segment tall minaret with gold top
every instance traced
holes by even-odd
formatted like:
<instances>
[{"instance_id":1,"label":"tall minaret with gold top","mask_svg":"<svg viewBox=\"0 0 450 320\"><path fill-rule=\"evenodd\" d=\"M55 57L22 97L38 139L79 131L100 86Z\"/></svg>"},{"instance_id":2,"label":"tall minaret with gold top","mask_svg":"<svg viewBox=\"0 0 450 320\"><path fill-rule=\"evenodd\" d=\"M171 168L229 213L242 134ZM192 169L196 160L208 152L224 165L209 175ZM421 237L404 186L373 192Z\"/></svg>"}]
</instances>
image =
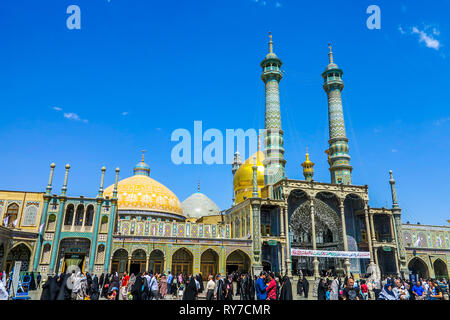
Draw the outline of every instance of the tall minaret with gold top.
<instances>
[{"instance_id":1,"label":"tall minaret with gold top","mask_svg":"<svg viewBox=\"0 0 450 320\"><path fill-rule=\"evenodd\" d=\"M269 52L261 63L263 71L261 78L265 84L265 147L264 153L265 155L264 166L265 170L264 179L265 185L271 185L285 178L285 169L284 148L283 131L281 127L280 99L279 94L279 83L283 76L281 70L282 62L273 51L273 44L271 32L269 33Z\"/></svg>"},{"instance_id":2,"label":"tall minaret with gold top","mask_svg":"<svg viewBox=\"0 0 450 320\"><path fill-rule=\"evenodd\" d=\"M327 94L328 98L329 135L329 148L326 152L328 156L329 168L331 175L331 183L348 185L352 184L352 167L350 164L350 159L348 141L346 134L341 95L344 85L342 79L343 71L334 63L331 45L329 43L329 64L321 75L324 79L324 83L323 87Z\"/></svg>"}]
</instances>

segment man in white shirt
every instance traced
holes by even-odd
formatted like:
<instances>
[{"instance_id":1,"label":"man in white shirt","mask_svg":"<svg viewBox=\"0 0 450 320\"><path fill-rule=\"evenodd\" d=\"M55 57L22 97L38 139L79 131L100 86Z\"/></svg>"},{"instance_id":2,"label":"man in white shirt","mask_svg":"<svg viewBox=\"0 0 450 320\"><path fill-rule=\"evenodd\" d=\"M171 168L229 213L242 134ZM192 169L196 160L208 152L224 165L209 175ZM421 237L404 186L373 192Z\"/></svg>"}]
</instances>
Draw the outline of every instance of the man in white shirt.
<instances>
[{"instance_id":1,"label":"man in white shirt","mask_svg":"<svg viewBox=\"0 0 450 320\"><path fill-rule=\"evenodd\" d=\"M214 292L216 287L216 283L214 282L213 277L212 275L209 275L209 280L206 287L206 292L207 290L206 296L206 300L214 300Z\"/></svg>"},{"instance_id":2,"label":"man in white shirt","mask_svg":"<svg viewBox=\"0 0 450 320\"><path fill-rule=\"evenodd\" d=\"M159 300L158 287L157 278L157 274L154 274L151 279L150 282L149 286L149 290L151 291L152 300Z\"/></svg>"}]
</instances>

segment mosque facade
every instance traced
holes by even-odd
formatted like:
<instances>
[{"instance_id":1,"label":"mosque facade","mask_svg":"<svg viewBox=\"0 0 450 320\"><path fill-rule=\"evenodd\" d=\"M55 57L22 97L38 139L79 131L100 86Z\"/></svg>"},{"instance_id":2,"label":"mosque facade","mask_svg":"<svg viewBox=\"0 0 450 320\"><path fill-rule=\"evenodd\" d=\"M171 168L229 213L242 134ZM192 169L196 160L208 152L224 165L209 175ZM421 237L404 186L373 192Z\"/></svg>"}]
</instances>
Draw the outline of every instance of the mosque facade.
<instances>
[{"instance_id":1,"label":"mosque facade","mask_svg":"<svg viewBox=\"0 0 450 320\"><path fill-rule=\"evenodd\" d=\"M392 203L391 208L370 208L368 185L353 185L351 159L343 112L341 93L344 88L343 72L334 61L330 45L329 62L322 74L324 90L328 100L329 136L328 147L325 152L329 163L330 182L318 182L314 180L314 164L306 153L306 160L302 163L304 180L294 180L287 177L279 93L283 74L281 70L282 62L274 52L272 39L270 35L269 52L261 63L263 81L265 86L265 113L264 150L260 150L244 161L236 151L232 167L233 183L233 206L222 211L200 189L181 203L172 190L150 177L150 168L143 159L134 167L131 177L119 180L120 168L115 169L115 184L104 188L105 167L101 169L99 188L96 197L73 197L67 194L70 165L66 165L63 185L59 195L52 194L55 165L51 163L49 179L45 192L0 191L0 269L10 270L16 261L22 261L22 271L32 271L50 274L77 269L93 273L130 272L134 273L152 270L158 272L217 274L235 271L258 273L262 270L268 269L292 276L301 273L317 277L322 270L334 269L345 274L364 274L377 269L383 274L413 274L448 277L450 253L449 228L403 224L392 171L388 173Z\"/></svg>"}]
</instances>

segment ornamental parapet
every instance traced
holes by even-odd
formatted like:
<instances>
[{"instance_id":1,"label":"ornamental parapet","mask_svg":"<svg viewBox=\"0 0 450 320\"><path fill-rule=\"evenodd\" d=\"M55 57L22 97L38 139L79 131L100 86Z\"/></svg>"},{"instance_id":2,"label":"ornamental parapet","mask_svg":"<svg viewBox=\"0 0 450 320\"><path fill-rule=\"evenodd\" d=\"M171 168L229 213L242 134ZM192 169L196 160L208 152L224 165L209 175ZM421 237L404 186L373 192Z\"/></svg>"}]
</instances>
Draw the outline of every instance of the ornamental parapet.
<instances>
[{"instance_id":1,"label":"ornamental parapet","mask_svg":"<svg viewBox=\"0 0 450 320\"><path fill-rule=\"evenodd\" d=\"M126 220L118 220L117 232L116 235L129 236L134 236L165 237L169 238L174 237L179 238L220 239L231 239L231 224L206 224L185 222L181 223L177 222L152 222L148 221Z\"/></svg>"}]
</instances>

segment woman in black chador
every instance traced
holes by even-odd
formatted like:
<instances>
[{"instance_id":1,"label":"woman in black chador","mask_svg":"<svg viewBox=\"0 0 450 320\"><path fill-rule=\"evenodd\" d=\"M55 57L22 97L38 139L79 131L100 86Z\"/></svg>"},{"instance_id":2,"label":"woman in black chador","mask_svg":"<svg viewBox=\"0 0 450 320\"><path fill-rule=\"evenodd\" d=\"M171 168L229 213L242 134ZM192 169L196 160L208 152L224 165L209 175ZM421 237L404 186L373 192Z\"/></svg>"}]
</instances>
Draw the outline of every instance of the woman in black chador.
<instances>
[{"instance_id":1,"label":"woman in black chador","mask_svg":"<svg viewBox=\"0 0 450 320\"><path fill-rule=\"evenodd\" d=\"M197 289L195 279L192 275L184 291L183 298L183 300L196 300L197 293Z\"/></svg>"},{"instance_id":2,"label":"woman in black chador","mask_svg":"<svg viewBox=\"0 0 450 320\"><path fill-rule=\"evenodd\" d=\"M110 274L106 274L106 276L103 283L102 284L102 289L101 296L105 298L107 298L107 294L109 290L110 282Z\"/></svg>"},{"instance_id":3,"label":"woman in black chador","mask_svg":"<svg viewBox=\"0 0 450 320\"><path fill-rule=\"evenodd\" d=\"M282 280L282 285L280 295L280 300L293 300L292 292L292 288L291 283L289 277L285 275Z\"/></svg>"},{"instance_id":4,"label":"woman in black chador","mask_svg":"<svg viewBox=\"0 0 450 320\"><path fill-rule=\"evenodd\" d=\"M324 279L320 279L318 287L318 291L317 292L318 296L318 300L326 300L326 294L327 288L326 283Z\"/></svg>"},{"instance_id":5,"label":"woman in black chador","mask_svg":"<svg viewBox=\"0 0 450 320\"><path fill-rule=\"evenodd\" d=\"M46 282L42 286L42 291L40 300L50 300L50 282L52 281L53 277L51 276L49 276Z\"/></svg>"},{"instance_id":6,"label":"woman in black chador","mask_svg":"<svg viewBox=\"0 0 450 320\"><path fill-rule=\"evenodd\" d=\"M31 272L30 278L31 277L29 289L30 291L35 290L36 290L36 285L34 273L35 272Z\"/></svg>"},{"instance_id":7,"label":"woman in black chador","mask_svg":"<svg viewBox=\"0 0 450 320\"><path fill-rule=\"evenodd\" d=\"M92 285L91 285L89 293L91 301L92 300L98 300L99 298L99 280L97 276L98 275L94 275L94 277L92 280Z\"/></svg>"},{"instance_id":8,"label":"woman in black chador","mask_svg":"<svg viewBox=\"0 0 450 320\"><path fill-rule=\"evenodd\" d=\"M303 289L304 295L306 299L308 298L309 290L309 281L305 278L302 279Z\"/></svg>"},{"instance_id":9,"label":"woman in black chador","mask_svg":"<svg viewBox=\"0 0 450 320\"><path fill-rule=\"evenodd\" d=\"M71 274L61 274L60 278L60 282L59 289L58 293L56 297L56 300L71 300L71 296L72 290L67 287L67 282L68 280L71 276Z\"/></svg>"},{"instance_id":10,"label":"woman in black chador","mask_svg":"<svg viewBox=\"0 0 450 320\"><path fill-rule=\"evenodd\" d=\"M142 300L142 294L143 288L142 290L143 284L143 278L140 272L138 274L134 283L131 287L131 293L133 297L133 300L137 301L138 300Z\"/></svg>"}]
</instances>

